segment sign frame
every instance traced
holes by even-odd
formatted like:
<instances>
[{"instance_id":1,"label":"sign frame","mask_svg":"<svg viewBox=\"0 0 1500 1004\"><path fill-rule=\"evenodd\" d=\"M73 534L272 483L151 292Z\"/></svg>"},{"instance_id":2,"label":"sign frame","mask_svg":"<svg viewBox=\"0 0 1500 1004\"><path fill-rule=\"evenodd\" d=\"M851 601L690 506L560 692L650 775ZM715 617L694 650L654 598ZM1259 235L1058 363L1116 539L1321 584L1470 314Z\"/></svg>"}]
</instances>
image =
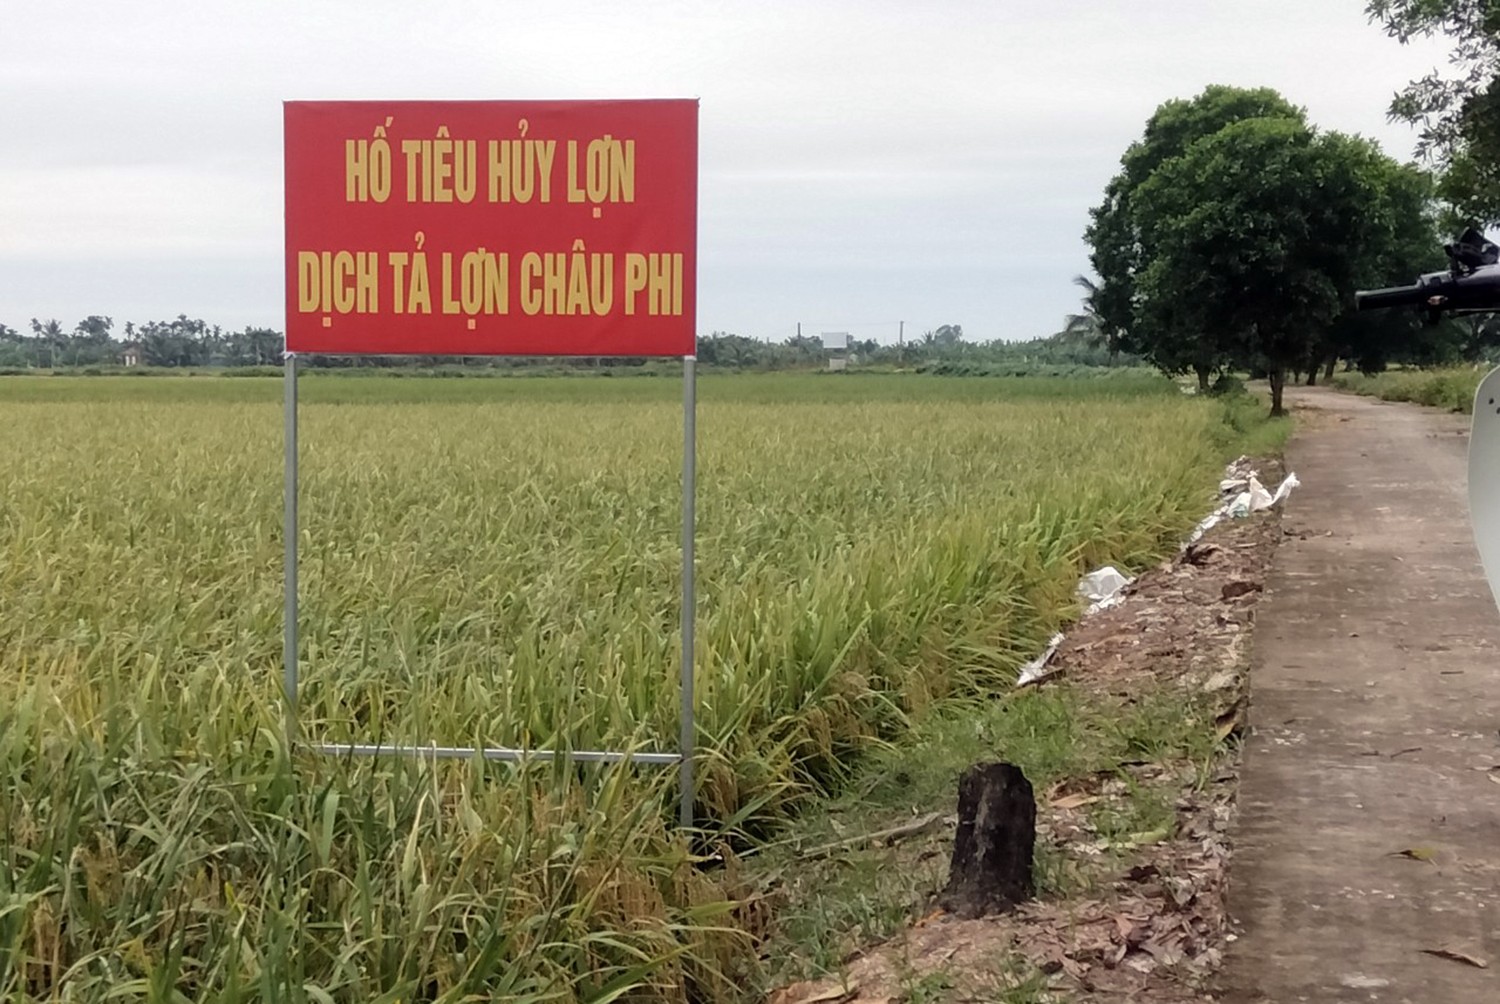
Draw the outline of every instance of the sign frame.
<instances>
[{"instance_id":1,"label":"sign frame","mask_svg":"<svg viewBox=\"0 0 1500 1004\"><path fill-rule=\"evenodd\" d=\"M410 757L433 759L479 759L514 762L563 760L584 763L630 763L679 767L679 824L686 829L692 826L695 797L695 646L696 351L696 312L697 100L653 102L285 102L289 121L295 105L373 112L419 105L438 112L447 107L472 109L482 105L558 110L571 106L624 111L627 106L691 106L691 229L688 255L688 308L675 320L687 333L686 352L641 351L641 344L633 341L618 351L476 351L469 345L414 346L403 352L379 348L332 351L308 350L306 339L293 339L298 259L292 230L292 154L288 129L287 326L283 371L284 393L284 615L282 684L285 734L288 745L331 756ZM680 631L680 728L676 752L655 751L538 749L495 746L469 747L428 744L332 743L305 740L299 719L300 655L298 364L301 356L376 354L396 355L566 355L679 357L683 360L682 557Z\"/></svg>"}]
</instances>

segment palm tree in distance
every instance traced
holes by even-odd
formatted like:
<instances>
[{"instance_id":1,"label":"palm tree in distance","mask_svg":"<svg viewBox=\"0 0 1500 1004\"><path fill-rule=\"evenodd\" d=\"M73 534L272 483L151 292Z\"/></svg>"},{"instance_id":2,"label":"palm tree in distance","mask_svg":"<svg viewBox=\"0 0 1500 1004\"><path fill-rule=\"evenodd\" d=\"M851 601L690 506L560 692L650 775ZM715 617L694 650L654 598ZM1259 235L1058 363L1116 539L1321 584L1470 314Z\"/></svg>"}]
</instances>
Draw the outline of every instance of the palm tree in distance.
<instances>
[{"instance_id":1,"label":"palm tree in distance","mask_svg":"<svg viewBox=\"0 0 1500 1004\"><path fill-rule=\"evenodd\" d=\"M1059 334L1068 340L1077 339L1090 348L1107 347L1112 363L1119 352L1118 340L1110 337L1109 331L1098 310L1102 287L1083 275L1075 275L1072 282L1085 291L1082 313L1066 315L1063 329Z\"/></svg>"},{"instance_id":2,"label":"palm tree in distance","mask_svg":"<svg viewBox=\"0 0 1500 1004\"><path fill-rule=\"evenodd\" d=\"M51 319L44 324L35 318L31 318L31 327L34 334L48 349L48 369L56 368L63 348L67 345L68 337L56 319Z\"/></svg>"}]
</instances>

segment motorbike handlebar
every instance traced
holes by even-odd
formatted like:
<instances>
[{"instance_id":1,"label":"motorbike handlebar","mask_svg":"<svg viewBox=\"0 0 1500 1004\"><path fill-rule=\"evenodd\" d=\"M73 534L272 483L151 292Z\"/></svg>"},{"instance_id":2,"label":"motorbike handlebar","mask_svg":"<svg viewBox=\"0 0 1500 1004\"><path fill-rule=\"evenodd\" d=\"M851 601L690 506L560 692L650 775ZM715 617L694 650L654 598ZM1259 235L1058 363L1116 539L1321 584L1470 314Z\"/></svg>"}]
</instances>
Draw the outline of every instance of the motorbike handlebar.
<instances>
[{"instance_id":1,"label":"motorbike handlebar","mask_svg":"<svg viewBox=\"0 0 1500 1004\"><path fill-rule=\"evenodd\" d=\"M1405 306L1420 306L1436 313L1455 310L1487 310L1500 311L1500 265L1484 265L1459 276L1447 271L1420 276L1415 285L1355 292L1357 310L1366 310Z\"/></svg>"},{"instance_id":2,"label":"motorbike handlebar","mask_svg":"<svg viewBox=\"0 0 1500 1004\"><path fill-rule=\"evenodd\" d=\"M1361 310L1381 309L1385 308L1423 305L1433 293L1420 285L1402 287L1394 287L1365 291L1358 291L1355 295L1356 309Z\"/></svg>"}]
</instances>

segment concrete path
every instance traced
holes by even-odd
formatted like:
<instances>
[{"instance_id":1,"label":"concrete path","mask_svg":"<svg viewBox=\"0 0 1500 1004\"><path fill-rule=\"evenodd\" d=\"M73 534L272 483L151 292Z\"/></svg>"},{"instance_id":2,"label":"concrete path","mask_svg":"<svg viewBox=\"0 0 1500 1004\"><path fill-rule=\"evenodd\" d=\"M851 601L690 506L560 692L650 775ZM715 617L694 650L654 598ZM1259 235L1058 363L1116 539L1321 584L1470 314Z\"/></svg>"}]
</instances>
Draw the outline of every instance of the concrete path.
<instances>
[{"instance_id":1,"label":"concrete path","mask_svg":"<svg viewBox=\"0 0 1500 1004\"><path fill-rule=\"evenodd\" d=\"M1412 406L1387 404L1320 389L1288 390L1288 402L1305 420L1287 449L1287 463L1304 483L1287 504L1285 530L1257 616L1250 716L1253 731L1246 748L1229 904L1241 930L1229 953L1221 989L1228 1002L1396 1002L1458 1004L1500 1002L1500 627L1500 618L1481 573L1468 526L1464 491L1468 419ZM1450 948L1488 962L1487 970L1420 951ZM1397 856L1408 847L1435 852L1431 862Z\"/></svg>"}]
</instances>

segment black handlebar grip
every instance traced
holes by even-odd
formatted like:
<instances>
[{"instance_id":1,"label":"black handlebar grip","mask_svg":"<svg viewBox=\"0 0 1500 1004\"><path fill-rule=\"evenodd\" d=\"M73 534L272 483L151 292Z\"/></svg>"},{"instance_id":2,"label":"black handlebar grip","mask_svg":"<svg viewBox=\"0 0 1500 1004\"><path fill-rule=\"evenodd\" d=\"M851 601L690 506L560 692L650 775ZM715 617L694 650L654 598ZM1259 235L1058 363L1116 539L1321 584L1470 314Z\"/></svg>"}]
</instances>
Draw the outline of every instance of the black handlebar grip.
<instances>
[{"instance_id":1,"label":"black handlebar grip","mask_svg":"<svg viewBox=\"0 0 1500 1004\"><path fill-rule=\"evenodd\" d=\"M1437 291L1418 285L1355 292L1356 309L1367 310L1424 304Z\"/></svg>"}]
</instances>

